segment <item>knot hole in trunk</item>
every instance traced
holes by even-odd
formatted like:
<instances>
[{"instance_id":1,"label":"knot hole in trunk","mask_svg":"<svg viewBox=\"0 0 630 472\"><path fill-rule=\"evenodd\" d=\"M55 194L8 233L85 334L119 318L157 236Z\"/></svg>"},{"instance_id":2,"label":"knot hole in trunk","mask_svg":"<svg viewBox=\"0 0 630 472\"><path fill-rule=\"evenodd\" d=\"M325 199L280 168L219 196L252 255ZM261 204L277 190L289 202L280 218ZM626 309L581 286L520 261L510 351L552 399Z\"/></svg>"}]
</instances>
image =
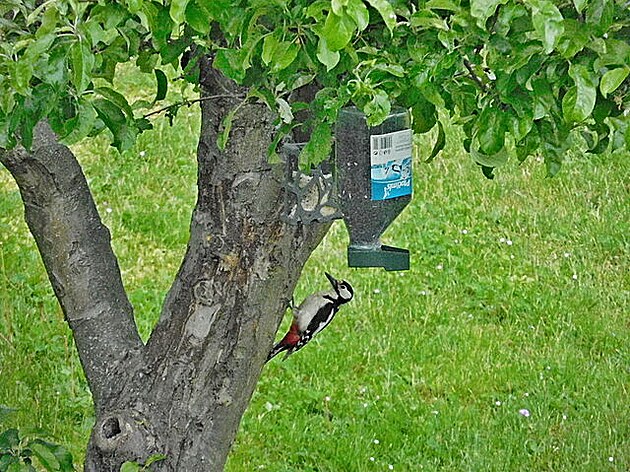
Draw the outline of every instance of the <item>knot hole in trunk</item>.
<instances>
[{"instance_id":1,"label":"knot hole in trunk","mask_svg":"<svg viewBox=\"0 0 630 472\"><path fill-rule=\"evenodd\" d=\"M103 423L102 428L102 433L105 438L110 440L114 438L122 432L119 421L117 417L111 417L106 419Z\"/></svg>"}]
</instances>

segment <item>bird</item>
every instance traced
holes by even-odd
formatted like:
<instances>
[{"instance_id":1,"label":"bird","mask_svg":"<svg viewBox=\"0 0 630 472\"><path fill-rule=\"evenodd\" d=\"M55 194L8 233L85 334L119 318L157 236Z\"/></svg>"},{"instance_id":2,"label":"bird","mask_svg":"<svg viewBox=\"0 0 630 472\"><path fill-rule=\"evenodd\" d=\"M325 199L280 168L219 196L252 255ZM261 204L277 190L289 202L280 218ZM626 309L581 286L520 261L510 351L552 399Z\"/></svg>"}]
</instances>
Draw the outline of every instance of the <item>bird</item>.
<instances>
[{"instance_id":1,"label":"bird","mask_svg":"<svg viewBox=\"0 0 630 472\"><path fill-rule=\"evenodd\" d=\"M325 274L332 286L332 290L322 291L309 295L297 308L293 309L293 321L287 333L271 350L266 361L266 363L282 352L286 351L284 361L289 356L303 347L315 336L323 330L331 322L341 306L351 300L354 294L352 286L345 280L337 280L327 272Z\"/></svg>"}]
</instances>

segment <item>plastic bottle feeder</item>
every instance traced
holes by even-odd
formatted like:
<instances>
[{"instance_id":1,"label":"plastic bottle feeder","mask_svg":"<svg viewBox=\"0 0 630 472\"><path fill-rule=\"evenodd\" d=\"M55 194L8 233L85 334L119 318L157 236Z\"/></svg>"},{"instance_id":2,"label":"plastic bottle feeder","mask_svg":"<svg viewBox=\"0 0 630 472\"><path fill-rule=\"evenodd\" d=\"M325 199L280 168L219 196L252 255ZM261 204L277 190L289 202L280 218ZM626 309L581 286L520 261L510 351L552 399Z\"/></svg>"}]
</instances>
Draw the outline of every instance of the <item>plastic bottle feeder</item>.
<instances>
[{"instance_id":1,"label":"plastic bottle feeder","mask_svg":"<svg viewBox=\"0 0 630 472\"><path fill-rule=\"evenodd\" d=\"M335 146L341 209L350 239L347 255L349 267L382 267L388 270L408 270L410 265L409 250L382 245L379 239L383 233L411 200L412 188L412 135L409 112L404 109L395 109L379 126L369 127L364 114L354 106L340 111L335 130Z\"/></svg>"}]
</instances>

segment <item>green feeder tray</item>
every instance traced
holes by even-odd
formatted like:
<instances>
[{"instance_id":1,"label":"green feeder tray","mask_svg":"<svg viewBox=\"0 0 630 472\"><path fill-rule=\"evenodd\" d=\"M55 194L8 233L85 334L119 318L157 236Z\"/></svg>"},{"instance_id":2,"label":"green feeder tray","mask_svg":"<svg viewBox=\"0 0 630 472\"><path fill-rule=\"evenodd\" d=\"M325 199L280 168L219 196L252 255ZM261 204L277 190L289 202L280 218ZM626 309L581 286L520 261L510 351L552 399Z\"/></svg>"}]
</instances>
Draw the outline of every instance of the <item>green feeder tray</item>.
<instances>
[{"instance_id":1,"label":"green feeder tray","mask_svg":"<svg viewBox=\"0 0 630 472\"><path fill-rule=\"evenodd\" d=\"M381 245L380 248L359 248L348 246L347 257L349 267L382 267L388 271L410 270L410 255L409 250L385 245Z\"/></svg>"}]
</instances>

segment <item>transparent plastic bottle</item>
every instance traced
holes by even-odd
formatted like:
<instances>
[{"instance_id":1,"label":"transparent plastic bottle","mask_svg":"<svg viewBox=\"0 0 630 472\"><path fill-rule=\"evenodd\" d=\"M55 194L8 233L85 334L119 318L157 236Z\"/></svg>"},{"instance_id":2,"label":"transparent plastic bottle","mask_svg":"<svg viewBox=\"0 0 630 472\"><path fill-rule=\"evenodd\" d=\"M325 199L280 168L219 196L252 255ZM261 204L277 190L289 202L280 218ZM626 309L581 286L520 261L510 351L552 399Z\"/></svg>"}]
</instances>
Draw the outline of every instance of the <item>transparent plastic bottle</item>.
<instances>
[{"instance_id":1,"label":"transparent plastic bottle","mask_svg":"<svg viewBox=\"0 0 630 472\"><path fill-rule=\"evenodd\" d=\"M394 109L384 122L377 126L369 127L364 114L353 106L340 111L335 131L336 162L341 205L344 220L350 236L350 245L348 249L348 262L351 267L383 267L388 270L404 270L409 268L409 254L407 250L382 245L379 238L411 200L411 141L410 118L408 111L402 108ZM388 151L393 159L388 161Z\"/></svg>"}]
</instances>

